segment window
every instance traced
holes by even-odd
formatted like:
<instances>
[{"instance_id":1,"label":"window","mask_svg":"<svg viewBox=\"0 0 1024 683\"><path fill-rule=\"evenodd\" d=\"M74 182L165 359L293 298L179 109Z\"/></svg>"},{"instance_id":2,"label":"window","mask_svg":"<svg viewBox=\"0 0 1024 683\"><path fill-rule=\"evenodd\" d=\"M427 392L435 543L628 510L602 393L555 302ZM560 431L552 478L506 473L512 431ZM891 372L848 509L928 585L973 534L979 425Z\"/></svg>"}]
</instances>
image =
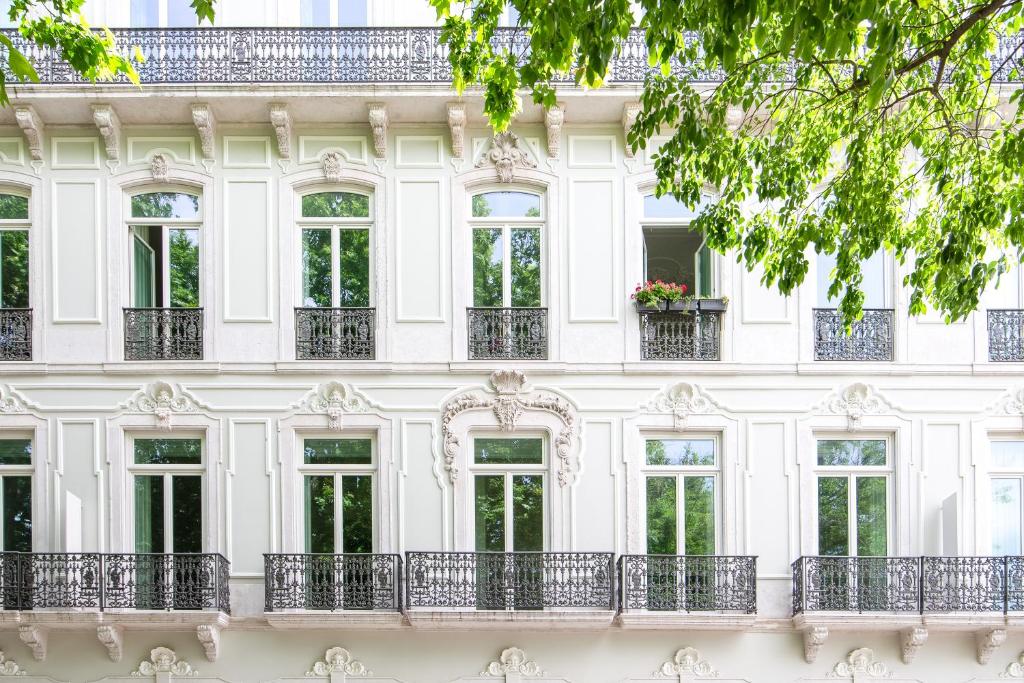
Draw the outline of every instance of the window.
<instances>
[{"instance_id":1,"label":"window","mask_svg":"<svg viewBox=\"0 0 1024 683\"><path fill-rule=\"evenodd\" d=\"M888 439L823 439L817 441L817 468L816 472L818 537L818 554L830 556L884 556L888 554L890 529L889 498L891 471Z\"/></svg>"},{"instance_id":2,"label":"window","mask_svg":"<svg viewBox=\"0 0 1024 683\"><path fill-rule=\"evenodd\" d=\"M644 280L655 280L686 285L688 294L703 297L714 297L713 257L701 234L688 227L712 198L703 196L699 205L693 210L669 196L656 197L653 193L643 198Z\"/></svg>"},{"instance_id":3,"label":"window","mask_svg":"<svg viewBox=\"0 0 1024 683\"><path fill-rule=\"evenodd\" d=\"M302 305L306 307L337 308L369 307L371 299L371 271L370 264L371 242L371 213L369 196L351 192L323 192L302 196L301 203Z\"/></svg>"},{"instance_id":4,"label":"window","mask_svg":"<svg viewBox=\"0 0 1024 683\"><path fill-rule=\"evenodd\" d=\"M717 548L717 531L716 522L718 467L717 438L674 439L647 439L645 447L646 553L654 555L715 555Z\"/></svg>"},{"instance_id":5,"label":"window","mask_svg":"<svg viewBox=\"0 0 1024 683\"><path fill-rule=\"evenodd\" d=\"M200 290L200 270L199 227L201 220L199 196L178 192L152 192L133 196L130 201L131 269L131 301L134 308L196 308L201 305Z\"/></svg>"},{"instance_id":6,"label":"window","mask_svg":"<svg viewBox=\"0 0 1024 683\"><path fill-rule=\"evenodd\" d=\"M475 548L479 552L543 551L545 547L545 462L543 438L489 438L479 437L474 439L473 454L473 499Z\"/></svg>"},{"instance_id":7,"label":"window","mask_svg":"<svg viewBox=\"0 0 1024 683\"><path fill-rule=\"evenodd\" d=\"M990 514L992 541L992 556L1022 555L1022 532L1024 532L1024 495L1024 441L999 440L991 442L991 494L992 505Z\"/></svg>"},{"instance_id":8,"label":"window","mask_svg":"<svg viewBox=\"0 0 1024 683\"><path fill-rule=\"evenodd\" d=\"M132 27L143 28L166 27L196 27L198 21L195 10L191 5L191 0L131 0L131 15L130 22Z\"/></svg>"},{"instance_id":9,"label":"window","mask_svg":"<svg viewBox=\"0 0 1024 683\"><path fill-rule=\"evenodd\" d=\"M300 468L304 484L305 552L315 554L374 553L374 519L373 512L374 490L373 474L375 461L373 443L370 438L306 438L303 442L303 463Z\"/></svg>"},{"instance_id":10,"label":"window","mask_svg":"<svg viewBox=\"0 0 1024 683\"><path fill-rule=\"evenodd\" d=\"M3 520L0 526L0 546L4 552L32 552L32 440L25 438L0 438L0 509L3 515Z\"/></svg>"},{"instance_id":11,"label":"window","mask_svg":"<svg viewBox=\"0 0 1024 683\"><path fill-rule=\"evenodd\" d=\"M28 197L10 194L0 194L0 309L29 308L29 220Z\"/></svg>"},{"instance_id":12,"label":"window","mask_svg":"<svg viewBox=\"0 0 1024 683\"><path fill-rule=\"evenodd\" d=\"M471 215L472 247L473 306L481 308L536 308L542 306L543 297L542 276L542 236L543 218L541 197L536 194L514 191L480 193L472 197Z\"/></svg>"},{"instance_id":13,"label":"window","mask_svg":"<svg viewBox=\"0 0 1024 683\"><path fill-rule=\"evenodd\" d=\"M300 9L300 25L314 27L318 26L323 27L333 26L364 27L368 25L368 0L301 0Z\"/></svg>"},{"instance_id":14,"label":"window","mask_svg":"<svg viewBox=\"0 0 1024 683\"><path fill-rule=\"evenodd\" d=\"M884 309L890 307L891 276L886 264L886 252L881 249L861 264L863 279L861 286L865 296L863 307L867 309ZM836 308L842 296L842 291L836 298L829 297L828 291L832 281L832 272L836 266L836 255L821 253L817 255L817 307L822 308Z\"/></svg>"},{"instance_id":15,"label":"window","mask_svg":"<svg viewBox=\"0 0 1024 683\"><path fill-rule=\"evenodd\" d=\"M199 438L137 438L133 440L131 472L134 490L135 553L201 553L205 512L203 502L203 441Z\"/></svg>"}]
</instances>

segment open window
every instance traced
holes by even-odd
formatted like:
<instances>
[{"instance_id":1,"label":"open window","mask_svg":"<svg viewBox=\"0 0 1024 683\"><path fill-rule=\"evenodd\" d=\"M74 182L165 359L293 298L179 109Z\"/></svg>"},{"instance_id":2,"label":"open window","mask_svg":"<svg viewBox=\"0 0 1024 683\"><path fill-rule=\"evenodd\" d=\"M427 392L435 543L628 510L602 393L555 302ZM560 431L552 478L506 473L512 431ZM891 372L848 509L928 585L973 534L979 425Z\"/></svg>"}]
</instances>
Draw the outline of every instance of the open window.
<instances>
[{"instance_id":1,"label":"open window","mask_svg":"<svg viewBox=\"0 0 1024 683\"><path fill-rule=\"evenodd\" d=\"M702 235L689 227L711 198L704 195L700 205L693 209L669 196L657 197L650 193L643 198L644 279L686 285L688 295L705 298L715 296L715 277L713 256Z\"/></svg>"},{"instance_id":2,"label":"open window","mask_svg":"<svg viewBox=\"0 0 1024 683\"><path fill-rule=\"evenodd\" d=\"M132 251L131 303L134 308L196 308L201 306L200 287L200 199L197 195L181 192L168 191L141 193L131 197L131 219L130 228Z\"/></svg>"}]
</instances>

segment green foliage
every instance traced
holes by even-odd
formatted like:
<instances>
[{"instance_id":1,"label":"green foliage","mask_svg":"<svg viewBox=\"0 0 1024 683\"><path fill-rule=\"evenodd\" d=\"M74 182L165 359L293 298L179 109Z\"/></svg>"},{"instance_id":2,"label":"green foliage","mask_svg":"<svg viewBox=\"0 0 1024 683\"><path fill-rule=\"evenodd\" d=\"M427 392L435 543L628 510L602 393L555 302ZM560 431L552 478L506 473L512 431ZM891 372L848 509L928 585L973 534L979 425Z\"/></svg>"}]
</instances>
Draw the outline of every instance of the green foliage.
<instances>
[{"instance_id":1,"label":"green foliage","mask_svg":"<svg viewBox=\"0 0 1024 683\"><path fill-rule=\"evenodd\" d=\"M999 36L1018 37L1022 24L1022 0L929 0L854 0L850 2L741 2L641 0L643 30L652 68L641 99L642 110L627 139L637 149L657 133L671 135L655 156L656 191L696 208L706 185L718 188L718 199L702 209L694 224L715 251L735 254L748 268L763 267L763 282L789 295L805 278L813 252L835 254L830 290L848 324L862 315L863 301L861 262L880 250L888 250L903 267L913 315L932 307L955 321L977 309L981 295L1019 262L1024 246L1024 185L1018 171L1024 159L1024 115L1015 107L997 109L1003 89L993 82L993 59ZM568 74L582 87L600 87L634 20L629 0L513 0L529 49L518 55L490 43L507 0L481 0L471 4L447 0L430 0L443 20L442 40L448 44L458 90L481 83L485 90L485 111L496 130L505 129L518 109L516 92L525 89L546 106L554 103L553 77ZM1013 67L1019 47L998 56L1014 81L1022 77ZM715 86L697 82L699 73L721 73ZM764 208L753 214L740 210L753 202Z\"/></svg>"},{"instance_id":2,"label":"green foliage","mask_svg":"<svg viewBox=\"0 0 1024 683\"><path fill-rule=\"evenodd\" d=\"M199 295L199 263L198 230L178 230L170 230L169 237L170 265L170 303L172 307L194 308L200 306Z\"/></svg>"},{"instance_id":3,"label":"green foliage","mask_svg":"<svg viewBox=\"0 0 1024 683\"><path fill-rule=\"evenodd\" d=\"M6 194L0 194L0 219L5 220L28 220L28 198L23 196Z\"/></svg>"},{"instance_id":4,"label":"green foliage","mask_svg":"<svg viewBox=\"0 0 1024 683\"><path fill-rule=\"evenodd\" d=\"M27 230L5 230L0 232L0 308L29 308L29 234Z\"/></svg>"},{"instance_id":5,"label":"green foliage","mask_svg":"<svg viewBox=\"0 0 1024 683\"><path fill-rule=\"evenodd\" d=\"M501 229L490 229L476 228L472 230L473 238L473 305L477 307L501 307L503 303L503 287L501 233Z\"/></svg>"},{"instance_id":6,"label":"green foliage","mask_svg":"<svg viewBox=\"0 0 1024 683\"><path fill-rule=\"evenodd\" d=\"M369 196L360 194L347 192L325 192L305 195L302 198L302 217L369 217Z\"/></svg>"}]
</instances>

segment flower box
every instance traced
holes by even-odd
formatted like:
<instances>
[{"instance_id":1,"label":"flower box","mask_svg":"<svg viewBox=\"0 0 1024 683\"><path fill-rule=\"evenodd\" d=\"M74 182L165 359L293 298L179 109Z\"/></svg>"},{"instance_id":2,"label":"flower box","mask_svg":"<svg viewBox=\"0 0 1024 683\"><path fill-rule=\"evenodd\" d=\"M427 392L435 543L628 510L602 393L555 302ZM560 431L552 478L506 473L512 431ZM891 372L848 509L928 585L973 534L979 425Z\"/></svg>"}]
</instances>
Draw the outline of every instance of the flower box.
<instances>
[{"instance_id":1,"label":"flower box","mask_svg":"<svg viewBox=\"0 0 1024 683\"><path fill-rule=\"evenodd\" d=\"M728 300L721 298L708 298L704 299L699 299L695 300L698 310L708 312L723 312L727 310L728 304Z\"/></svg>"}]
</instances>

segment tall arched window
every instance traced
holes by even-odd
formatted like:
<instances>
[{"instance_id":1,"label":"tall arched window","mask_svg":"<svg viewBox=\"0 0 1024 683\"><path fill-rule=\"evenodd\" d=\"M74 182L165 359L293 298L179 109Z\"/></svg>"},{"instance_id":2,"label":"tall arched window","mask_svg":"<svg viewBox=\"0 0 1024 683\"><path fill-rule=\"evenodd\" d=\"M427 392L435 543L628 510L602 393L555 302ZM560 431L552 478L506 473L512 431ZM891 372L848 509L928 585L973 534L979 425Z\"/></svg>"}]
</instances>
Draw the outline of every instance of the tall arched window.
<instances>
[{"instance_id":1,"label":"tall arched window","mask_svg":"<svg viewBox=\"0 0 1024 683\"><path fill-rule=\"evenodd\" d=\"M711 197L703 196L700 204L693 210L668 195L660 197L650 194L643 198L644 280L659 280L686 285L688 294L700 297L714 297L715 291L713 261L712 253L705 243L703 235L691 229L690 224L700 213Z\"/></svg>"}]
</instances>

